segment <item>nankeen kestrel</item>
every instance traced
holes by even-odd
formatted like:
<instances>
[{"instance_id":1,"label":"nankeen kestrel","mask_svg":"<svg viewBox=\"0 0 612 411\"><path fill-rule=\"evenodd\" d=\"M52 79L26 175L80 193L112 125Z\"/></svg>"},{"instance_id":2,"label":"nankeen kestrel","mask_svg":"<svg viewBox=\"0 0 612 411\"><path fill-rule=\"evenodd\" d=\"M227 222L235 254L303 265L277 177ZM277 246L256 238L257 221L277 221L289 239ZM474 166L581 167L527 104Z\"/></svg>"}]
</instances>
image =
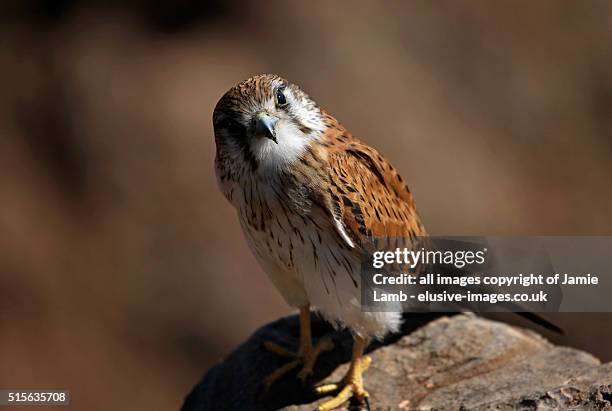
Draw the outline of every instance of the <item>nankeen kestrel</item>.
<instances>
[{"instance_id":1,"label":"nankeen kestrel","mask_svg":"<svg viewBox=\"0 0 612 411\"><path fill-rule=\"evenodd\" d=\"M311 374L318 354L333 348L330 340L322 339L313 345L310 330L310 306L335 325L348 327L354 334L353 358L348 373L341 382L317 387L318 392L324 394L339 391L336 397L320 406L319 411L329 410L341 405L351 397L366 401L368 395L363 386L362 373L371 361L362 354L367 342L398 329L401 319L400 312L365 312L361 310L360 269L364 243L369 236L413 237L427 235L418 215L409 189L395 168L378 152L356 138L333 117L322 109L297 86L276 75L258 75L242 82L229 90L218 102L213 117L216 145L216 172L220 189L235 208L248 243L262 267L288 303L300 310L301 327L300 348L294 360L271 375L267 380L268 385L294 367L303 365L298 377L304 379ZM268 342L268 349L287 355L287 349Z\"/></svg>"},{"instance_id":2,"label":"nankeen kestrel","mask_svg":"<svg viewBox=\"0 0 612 411\"><path fill-rule=\"evenodd\" d=\"M220 189L235 208L248 243L262 267L288 303L300 310L300 346L297 354L271 342L266 343L267 349L294 359L270 375L265 382L269 385L292 369L302 364L298 377L303 380L310 375L318 355L333 348L332 342L324 338L313 344L310 327L310 306L318 311L334 325L348 327L354 335L353 357L347 374L339 383L320 386L315 390L322 394L338 393L335 397L319 406L318 410L327 411L342 405L352 396L368 404L368 395L363 386L362 372L369 366L371 359L363 354L367 342L397 330L401 321L401 312L362 312L360 271L363 256L370 250L372 238L400 239L405 247L413 247L427 235L418 215L411 193L400 175L382 155L356 138L333 117L322 109L297 86L276 75L267 74L251 77L227 91L217 104L213 116L216 145L216 173ZM517 314L551 330L562 332L560 328L540 316L518 307Z\"/></svg>"}]
</instances>

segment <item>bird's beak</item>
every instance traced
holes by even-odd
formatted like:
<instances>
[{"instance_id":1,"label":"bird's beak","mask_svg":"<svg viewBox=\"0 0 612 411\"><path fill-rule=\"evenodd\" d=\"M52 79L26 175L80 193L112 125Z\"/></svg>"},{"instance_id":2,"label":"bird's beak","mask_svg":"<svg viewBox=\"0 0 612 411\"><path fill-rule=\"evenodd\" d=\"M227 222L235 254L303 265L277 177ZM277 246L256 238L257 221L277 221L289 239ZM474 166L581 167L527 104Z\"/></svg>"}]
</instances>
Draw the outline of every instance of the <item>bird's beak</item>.
<instances>
[{"instance_id":1,"label":"bird's beak","mask_svg":"<svg viewBox=\"0 0 612 411\"><path fill-rule=\"evenodd\" d=\"M256 114L255 119L255 131L256 135L261 135L266 137L278 144L276 137L276 133L275 128L279 119L265 112L261 112Z\"/></svg>"}]
</instances>

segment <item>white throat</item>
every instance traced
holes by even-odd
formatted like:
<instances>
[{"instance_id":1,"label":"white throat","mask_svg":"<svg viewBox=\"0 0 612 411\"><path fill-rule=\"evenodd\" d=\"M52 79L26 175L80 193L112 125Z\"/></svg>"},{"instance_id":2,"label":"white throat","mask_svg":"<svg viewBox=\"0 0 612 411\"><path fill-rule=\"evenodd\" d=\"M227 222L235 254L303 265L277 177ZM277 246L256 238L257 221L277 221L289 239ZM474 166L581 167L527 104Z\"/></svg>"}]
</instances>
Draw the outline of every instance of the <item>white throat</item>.
<instances>
[{"instance_id":1,"label":"white throat","mask_svg":"<svg viewBox=\"0 0 612 411\"><path fill-rule=\"evenodd\" d=\"M266 171L281 169L300 158L311 143L319 137L320 131L313 131L307 134L303 132L290 121L280 121L276 128L276 135L277 143L265 137L257 137L251 144L251 150L258 165Z\"/></svg>"}]
</instances>

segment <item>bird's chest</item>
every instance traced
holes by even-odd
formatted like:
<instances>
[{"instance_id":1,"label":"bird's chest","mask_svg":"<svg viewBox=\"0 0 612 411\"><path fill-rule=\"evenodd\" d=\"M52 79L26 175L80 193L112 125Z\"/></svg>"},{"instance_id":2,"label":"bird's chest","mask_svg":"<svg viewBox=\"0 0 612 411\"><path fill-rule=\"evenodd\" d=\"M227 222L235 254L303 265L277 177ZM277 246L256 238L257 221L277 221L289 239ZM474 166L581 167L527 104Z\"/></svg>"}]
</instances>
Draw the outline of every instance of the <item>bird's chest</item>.
<instances>
[{"instance_id":1,"label":"bird's chest","mask_svg":"<svg viewBox=\"0 0 612 411\"><path fill-rule=\"evenodd\" d=\"M232 196L244 234L251 249L268 275L284 295L305 293L307 300L314 305L331 312L335 310L325 304L338 304L342 301L353 302L359 292L359 276L361 260L358 254L347 246L338 235L328 214L315 202L309 202L304 190L285 185L283 191L270 184L265 187L245 187L240 190L240 195ZM292 301L296 301L300 298L285 297Z\"/></svg>"},{"instance_id":2,"label":"bird's chest","mask_svg":"<svg viewBox=\"0 0 612 411\"><path fill-rule=\"evenodd\" d=\"M240 195L234 198L242 229L252 250L263 264L274 264L283 270L296 271L302 268L305 256L303 250L321 246L325 235L327 226L322 211L308 200L308 188L285 184L282 188L271 184L263 185L259 183L244 186Z\"/></svg>"}]
</instances>

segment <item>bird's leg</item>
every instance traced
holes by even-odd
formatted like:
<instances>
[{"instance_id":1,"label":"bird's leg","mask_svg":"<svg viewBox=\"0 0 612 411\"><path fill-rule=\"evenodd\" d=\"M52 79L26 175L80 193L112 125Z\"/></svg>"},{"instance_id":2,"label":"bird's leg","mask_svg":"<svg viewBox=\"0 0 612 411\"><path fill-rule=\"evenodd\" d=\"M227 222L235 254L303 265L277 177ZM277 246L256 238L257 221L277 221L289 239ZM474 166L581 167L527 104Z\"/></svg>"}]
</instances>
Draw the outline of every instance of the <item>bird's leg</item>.
<instances>
[{"instance_id":1,"label":"bird's leg","mask_svg":"<svg viewBox=\"0 0 612 411\"><path fill-rule=\"evenodd\" d=\"M320 338L313 347L311 332L311 319L310 308L307 306L300 309L300 345L298 355L303 361L303 368L298 374L298 378L305 382L307 377L313 374L313 369L317 359L321 353L331 351L334 346L332 341L327 338Z\"/></svg>"},{"instance_id":2,"label":"bird's leg","mask_svg":"<svg viewBox=\"0 0 612 411\"><path fill-rule=\"evenodd\" d=\"M371 357L367 356L363 356L365 345L365 340L359 336L355 336L351 364L345 376L339 383L325 384L316 388L317 394L326 394L340 390L334 398L320 405L315 411L328 411L338 407L346 402L353 396L360 401L365 402L369 410L368 398L369 394L364 390L362 372L368 368L371 362Z\"/></svg>"},{"instance_id":3,"label":"bird's leg","mask_svg":"<svg viewBox=\"0 0 612 411\"><path fill-rule=\"evenodd\" d=\"M331 340L327 338L322 338L313 346L311 333L310 310L310 306L300 307L300 334L299 351L295 353L273 342L265 342L264 345L267 350L287 358L293 358L293 360L276 370L265 378L265 384L267 389L277 380L301 364L303 365L302 369L298 374L298 378L305 381L308 376L312 375L314 365L319 355L324 352L333 350L333 344Z\"/></svg>"}]
</instances>

